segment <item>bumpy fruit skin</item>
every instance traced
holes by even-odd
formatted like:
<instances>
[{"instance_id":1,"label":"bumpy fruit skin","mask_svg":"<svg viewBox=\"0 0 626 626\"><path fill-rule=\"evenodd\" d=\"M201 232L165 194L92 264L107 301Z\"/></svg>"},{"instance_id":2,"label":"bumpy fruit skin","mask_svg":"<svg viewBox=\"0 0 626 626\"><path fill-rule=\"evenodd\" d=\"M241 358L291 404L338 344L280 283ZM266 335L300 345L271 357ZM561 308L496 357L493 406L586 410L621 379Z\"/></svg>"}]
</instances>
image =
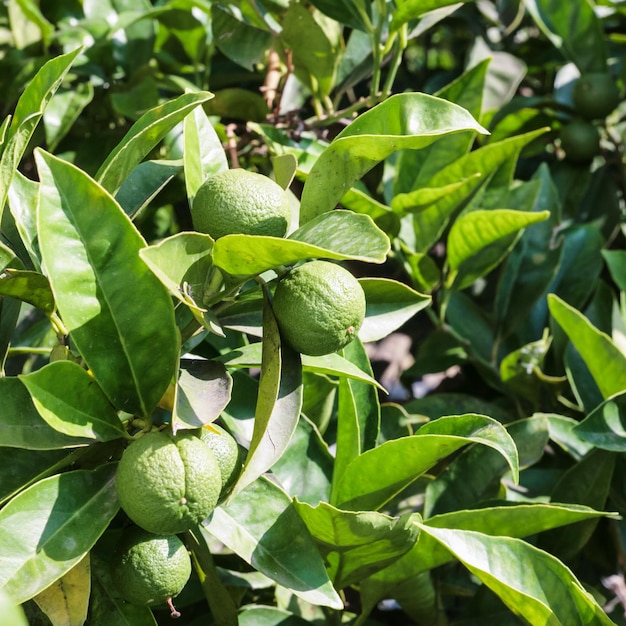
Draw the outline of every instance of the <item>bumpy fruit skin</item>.
<instances>
[{"instance_id":1,"label":"bumpy fruit skin","mask_svg":"<svg viewBox=\"0 0 626 626\"><path fill-rule=\"evenodd\" d=\"M294 349L303 354L314 356L329 354L344 347L355 338L363 322L366 306L365 295L361 286L351 273L337 264L325 261L316 260L304 264L292 270L280 280L276 288L273 300L273 308L282 336Z\"/></svg>"},{"instance_id":2,"label":"bumpy fruit skin","mask_svg":"<svg viewBox=\"0 0 626 626\"><path fill-rule=\"evenodd\" d=\"M191 529L208 517L218 503L222 482L218 463L208 446L192 433L173 436L164 432L151 432L141 437L125 450L119 463L116 478L116 487L121 507L132 521L145 530L159 534L176 534Z\"/></svg>"},{"instance_id":3,"label":"bumpy fruit skin","mask_svg":"<svg viewBox=\"0 0 626 626\"><path fill-rule=\"evenodd\" d=\"M572 93L574 108L578 114L590 120L604 118L612 112L617 106L620 100L620 94L617 85L609 74L600 72L583 74L575 83Z\"/></svg>"},{"instance_id":4,"label":"bumpy fruit skin","mask_svg":"<svg viewBox=\"0 0 626 626\"><path fill-rule=\"evenodd\" d=\"M214 239L230 234L262 235L284 237L288 229L291 217L291 209L285 192L277 183L265 176L242 169L230 169L221 171L208 177L198 190L192 204L191 213L194 228L199 232L208 234Z\"/></svg>"},{"instance_id":5,"label":"bumpy fruit skin","mask_svg":"<svg viewBox=\"0 0 626 626\"><path fill-rule=\"evenodd\" d=\"M157 535L135 528L130 531L113 558L112 578L119 595L130 603L141 606L150 606L163 604L169 599L176 597L182 590L191 575L191 560L183 542L175 535Z\"/></svg>"},{"instance_id":6,"label":"bumpy fruit skin","mask_svg":"<svg viewBox=\"0 0 626 626\"><path fill-rule=\"evenodd\" d=\"M565 153L567 159L573 162L582 164L590 162L599 151L600 145L600 138L598 129L592 123L576 120L562 127L560 134L561 146Z\"/></svg>"},{"instance_id":7,"label":"bumpy fruit skin","mask_svg":"<svg viewBox=\"0 0 626 626\"><path fill-rule=\"evenodd\" d=\"M210 428L206 427L201 428L199 433L201 440L209 446L219 464L222 481L222 497L232 486L238 477L242 464L242 456L240 447L234 437L223 428L217 424L213 423Z\"/></svg>"}]
</instances>

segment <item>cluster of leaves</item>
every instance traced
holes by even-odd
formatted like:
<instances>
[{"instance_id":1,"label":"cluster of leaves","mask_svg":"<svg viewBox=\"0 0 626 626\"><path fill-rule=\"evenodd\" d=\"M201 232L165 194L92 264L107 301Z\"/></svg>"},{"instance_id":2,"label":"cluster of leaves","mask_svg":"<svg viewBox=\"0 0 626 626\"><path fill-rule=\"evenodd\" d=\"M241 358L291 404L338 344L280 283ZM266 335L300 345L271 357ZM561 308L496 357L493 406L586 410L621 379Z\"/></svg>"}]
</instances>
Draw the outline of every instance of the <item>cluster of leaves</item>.
<instances>
[{"instance_id":1,"label":"cluster of leaves","mask_svg":"<svg viewBox=\"0 0 626 626\"><path fill-rule=\"evenodd\" d=\"M0 157L0 397L0 595L25 608L32 624L157 624L169 614L127 604L111 593L107 556L126 525L114 488L116 461L132 439L153 427L192 429L219 419L247 450L245 465L229 499L184 539L194 558L195 575L177 603L187 624L375 623L401 619L429 625L450 623L613 624L602 607L621 580L625 444L622 408L626 411L624 196L624 105L599 123L602 150L590 164L564 160L557 130L575 117L570 94L577 73L605 72L624 77L622 40L625 9L584 0L488 2L357 0L342 2L149 0L61 1L44 10L28 0L11 0L3 10L5 116ZM366 319L357 339L338 355L302 356L282 342L270 302L277 273L313 257L345 263L358 274L367 298ZM189 206L205 176L237 164L272 175L290 194L295 220L287 239L230 235L216 241L190 229ZM390 403L374 373L367 348L399 330L413 337L413 363L398 373L409 398ZM428 375L454 371L453 390L414 398L412 384Z\"/></svg>"}]
</instances>

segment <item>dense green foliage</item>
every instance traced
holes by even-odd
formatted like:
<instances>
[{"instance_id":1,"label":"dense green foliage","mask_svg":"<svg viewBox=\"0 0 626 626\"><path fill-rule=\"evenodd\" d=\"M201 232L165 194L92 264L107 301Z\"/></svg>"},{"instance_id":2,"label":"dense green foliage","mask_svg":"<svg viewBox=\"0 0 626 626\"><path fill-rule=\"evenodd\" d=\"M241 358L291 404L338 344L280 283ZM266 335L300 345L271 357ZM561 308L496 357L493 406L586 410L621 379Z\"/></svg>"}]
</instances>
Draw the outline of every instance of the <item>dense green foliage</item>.
<instances>
[{"instance_id":1,"label":"dense green foliage","mask_svg":"<svg viewBox=\"0 0 626 626\"><path fill-rule=\"evenodd\" d=\"M0 158L0 599L16 625L30 625L149 626L170 622L169 608L137 606L112 593L112 554L134 527L120 506L115 476L123 452L155 430L174 435L219 422L245 450L243 465L225 500L180 536L192 557L193 574L176 601L181 625L341 624L624 624L622 600L626 501L626 317L625 6L609 0L481 0L312 0L56 0L10 0L0 8L0 81L3 97ZM336 354L302 355L284 341L271 304L277 282L294 267L316 258L341 264L357 277L366 297L366 313L357 337ZM286 193L293 217L286 237L233 234L214 239L193 229L191 206L206 177L238 167L273 178ZM581 105L579 75L591 76L604 94ZM592 125L580 159L567 136L581 123Z\"/></svg>"}]
</instances>

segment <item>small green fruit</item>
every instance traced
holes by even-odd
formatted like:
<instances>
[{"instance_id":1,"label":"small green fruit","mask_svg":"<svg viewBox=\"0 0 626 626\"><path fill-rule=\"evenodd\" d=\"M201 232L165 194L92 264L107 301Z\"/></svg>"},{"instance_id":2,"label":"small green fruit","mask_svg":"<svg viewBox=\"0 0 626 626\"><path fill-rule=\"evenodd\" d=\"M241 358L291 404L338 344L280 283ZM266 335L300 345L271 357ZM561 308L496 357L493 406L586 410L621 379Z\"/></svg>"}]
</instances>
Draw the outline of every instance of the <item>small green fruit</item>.
<instances>
[{"instance_id":1,"label":"small green fruit","mask_svg":"<svg viewBox=\"0 0 626 626\"><path fill-rule=\"evenodd\" d=\"M573 93L573 100L574 108L578 114L589 120L605 118L608 115L616 108L620 100L620 95L619 90L614 80L609 74L601 72L583 74L574 84Z\"/></svg>"},{"instance_id":2,"label":"small green fruit","mask_svg":"<svg viewBox=\"0 0 626 626\"><path fill-rule=\"evenodd\" d=\"M566 125L561 129L560 136L561 146L565 153L566 158L575 163L589 163L599 151L600 145L600 137L598 129L591 123L582 120L578 120Z\"/></svg>"},{"instance_id":3,"label":"small green fruit","mask_svg":"<svg viewBox=\"0 0 626 626\"><path fill-rule=\"evenodd\" d=\"M235 482L241 470L242 462L242 455L239 445L232 435L219 425L213 423L208 426L200 429L200 439L209 446L219 464L222 481L222 495L224 495Z\"/></svg>"},{"instance_id":4,"label":"small green fruit","mask_svg":"<svg viewBox=\"0 0 626 626\"><path fill-rule=\"evenodd\" d=\"M132 604L143 606L151 606L169 603L173 616L178 616L171 602L183 589L190 577L192 568L190 557L182 541L175 535L156 535L134 527L127 534L113 558L112 575L113 582L120 596Z\"/></svg>"}]
</instances>

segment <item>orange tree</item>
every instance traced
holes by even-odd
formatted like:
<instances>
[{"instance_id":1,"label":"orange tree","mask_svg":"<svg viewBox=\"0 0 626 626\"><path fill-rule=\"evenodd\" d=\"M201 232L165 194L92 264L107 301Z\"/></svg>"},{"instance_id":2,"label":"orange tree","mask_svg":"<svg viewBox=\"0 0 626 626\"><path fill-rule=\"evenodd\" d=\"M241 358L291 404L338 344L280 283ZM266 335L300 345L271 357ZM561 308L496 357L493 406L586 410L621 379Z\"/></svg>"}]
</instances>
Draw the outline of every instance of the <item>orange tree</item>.
<instances>
[{"instance_id":1,"label":"orange tree","mask_svg":"<svg viewBox=\"0 0 626 626\"><path fill-rule=\"evenodd\" d=\"M1 10L4 121L0 129L0 395L0 598L13 624L159 625L179 613L183 624L377 624L394 623L619 624L625 510L623 400L626 391L624 205L624 8L611 2L532 0L502 2L241 0L236 2L119 0L43 3L10 0ZM126 599L114 572L137 525L120 504L115 474L123 454L156 432L168 446L191 436L196 450L207 434L230 433L238 444L234 475L202 520L172 530L192 557L192 574L175 601L142 602L150 580L140 574L141 602ZM366 303L338 352L298 351L298 328L311 321L304 305L274 313L274 290L291 272L309 262L338 264L355 277ZM275 180L292 213L285 236L233 232L215 239L194 229L193 201L209 177L237 167ZM180 451L154 481L176 511L192 509L186 480L196 466ZM411 341L410 354L380 376L376 347L402 335ZM583 124L595 134L578 159L570 127ZM147 500L139 465L133 488L124 492L121 503ZM183 492L171 496L169 472L185 478ZM165 584L166 595L178 593L180 568L172 566L176 585ZM207 481L217 485L216 464L207 460Z\"/></svg>"}]
</instances>

